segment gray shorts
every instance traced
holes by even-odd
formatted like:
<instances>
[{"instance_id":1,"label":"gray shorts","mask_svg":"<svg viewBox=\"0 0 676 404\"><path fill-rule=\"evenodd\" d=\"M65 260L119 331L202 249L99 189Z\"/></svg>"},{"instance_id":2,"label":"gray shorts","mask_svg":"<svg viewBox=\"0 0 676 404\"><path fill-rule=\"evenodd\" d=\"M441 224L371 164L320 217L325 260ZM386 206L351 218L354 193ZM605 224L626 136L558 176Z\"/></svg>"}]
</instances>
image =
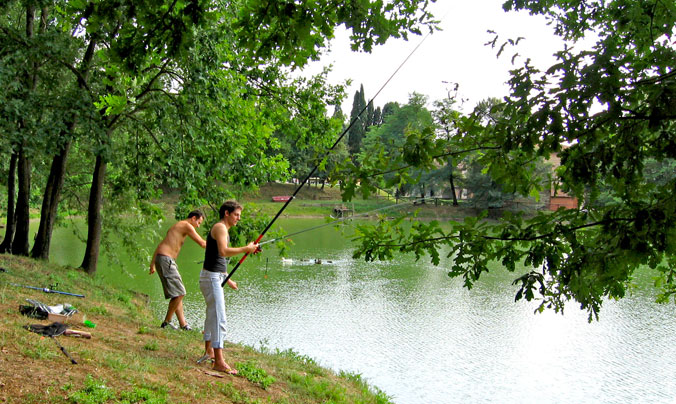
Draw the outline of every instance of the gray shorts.
<instances>
[{"instance_id":1,"label":"gray shorts","mask_svg":"<svg viewBox=\"0 0 676 404\"><path fill-rule=\"evenodd\" d=\"M186 294L186 290L183 284L182 279L177 267L176 263L173 258L163 255L158 254L155 260L155 264L157 272L160 277L163 288L165 298L168 299L180 296L184 296Z\"/></svg>"}]
</instances>

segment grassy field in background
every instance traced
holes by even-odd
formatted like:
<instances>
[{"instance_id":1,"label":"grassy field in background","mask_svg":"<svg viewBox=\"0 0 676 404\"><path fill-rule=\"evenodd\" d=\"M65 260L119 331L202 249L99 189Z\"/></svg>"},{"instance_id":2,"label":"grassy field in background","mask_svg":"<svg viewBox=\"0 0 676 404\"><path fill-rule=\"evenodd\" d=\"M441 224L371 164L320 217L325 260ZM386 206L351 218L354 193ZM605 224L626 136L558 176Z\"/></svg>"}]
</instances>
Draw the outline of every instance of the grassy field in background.
<instances>
[{"instance_id":1,"label":"grassy field in background","mask_svg":"<svg viewBox=\"0 0 676 404\"><path fill-rule=\"evenodd\" d=\"M460 220L469 215L476 215L475 210L462 205L458 206L451 206L447 203L435 204L433 200L427 200L425 204L412 204L413 198L401 199L397 201L383 193L379 195L375 195L368 199L357 198L347 202L342 201L339 189L327 186L323 188L312 185L305 185L296 197L287 207L284 212L284 217L325 217L333 214L333 208L342 207L346 208L356 215L362 215L366 213L373 212L369 217L374 217L380 213L396 212L402 214L414 214L423 219L443 219ZM252 203L264 213L270 215L276 214L284 203L271 201L273 196L291 196L296 188L297 184L268 184L261 187L258 192L247 194L243 199L243 203ZM383 211L372 212L379 209Z\"/></svg>"}]
</instances>

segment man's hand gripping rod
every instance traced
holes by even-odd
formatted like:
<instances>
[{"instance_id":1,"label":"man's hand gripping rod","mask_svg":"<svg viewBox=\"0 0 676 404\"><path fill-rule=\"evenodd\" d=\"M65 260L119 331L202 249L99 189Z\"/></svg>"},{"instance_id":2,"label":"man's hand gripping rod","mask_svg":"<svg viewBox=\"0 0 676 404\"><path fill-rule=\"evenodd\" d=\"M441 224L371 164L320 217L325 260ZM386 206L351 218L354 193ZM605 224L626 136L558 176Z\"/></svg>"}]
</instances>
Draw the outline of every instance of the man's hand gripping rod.
<instances>
[{"instance_id":1,"label":"man's hand gripping rod","mask_svg":"<svg viewBox=\"0 0 676 404\"><path fill-rule=\"evenodd\" d=\"M287 206L295 197L298 192L302 186L297 188L293 195L287 200L283 206L278 212L274 218L269 223L263 231L253 243L258 244L265 234L270 228L281 214ZM232 270L228 274L225 279L220 286L224 287L228 281L238 268L246 259L250 253L247 252L238 262ZM313 174L315 170L311 171L311 175Z\"/></svg>"}]
</instances>

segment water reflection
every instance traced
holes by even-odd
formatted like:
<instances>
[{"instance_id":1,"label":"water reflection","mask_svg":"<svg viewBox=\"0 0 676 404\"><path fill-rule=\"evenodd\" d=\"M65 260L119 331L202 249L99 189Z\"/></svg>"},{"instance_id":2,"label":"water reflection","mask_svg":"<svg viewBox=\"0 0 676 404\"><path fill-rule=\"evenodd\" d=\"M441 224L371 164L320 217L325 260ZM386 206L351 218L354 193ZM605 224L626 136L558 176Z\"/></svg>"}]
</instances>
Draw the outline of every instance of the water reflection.
<instances>
[{"instance_id":1,"label":"water reflection","mask_svg":"<svg viewBox=\"0 0 676 404\"><path fill-rule=\"evenodd\" d=\"M535 304L513 301L515 290L510 283L515 274L492 272L469 290L462 288L462 279L448 279L444 263L438 268L409 257L399 257L395 261L368 263L352 260L348 239L328 227L298 236L291 251L292 264L286 265L271 251L265 251L260 257L248 259L234 277L240 287L239 291L225 290L231 340L257 346L264 340L268 347L294 350L334 369L358 373L393 397L396 403L672 403L676 398L676 358L672 351L676 341L676 322L673 305L655 305L649 274L639 274L635 292L621 301L605 301L599 322L587 323L587 314L570 305L563 316L550 312L534 315ZM204 305L197 283L203 251L188 240L178 261L188 292L185 302L187 316L192 325L200 327L204 317ZM140 268L131 266L125 272L115 268L101 268L101 275L150 295L159 325L166 309L159 280L148 276L146 265ZM296 220L284 222L284 227L290 232L316 225L322 221ZM322 259L325 265L308 264L316 258Z\"/></svg>"}]
</instances>

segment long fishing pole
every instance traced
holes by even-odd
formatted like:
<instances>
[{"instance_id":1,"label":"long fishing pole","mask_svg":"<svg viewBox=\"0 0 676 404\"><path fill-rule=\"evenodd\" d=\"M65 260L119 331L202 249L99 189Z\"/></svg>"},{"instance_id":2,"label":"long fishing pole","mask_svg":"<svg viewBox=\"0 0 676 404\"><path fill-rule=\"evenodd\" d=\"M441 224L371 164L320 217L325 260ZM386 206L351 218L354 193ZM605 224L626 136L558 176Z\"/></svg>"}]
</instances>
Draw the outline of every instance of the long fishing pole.
<instances>
[{"instance_id":1,"label":"long fishing pole","mask_svg":"<svg viewBox=\"0 0 676 404\"><path fill-rule=\"evenodd\" d=\"M363 113L367 110L368 106L372 104L375 99L410 58L431 34L430 31L409 54L385 82L376 93L355 117L330 148L326 152L324 155L305 178L299 185L290 197L284 204L254 242L257 245L260 241L290 203L318 169L323 159L327 157L330 153L339 143L353 126ZM237 263L234 268L230 271L221 285L223 287L249 255L249 253L246 253Z\"/></svg>"},{"instance_id":2,"label":"long fishing pole","mask_svg":"<svg viewBox=\"0 0 676 404\"><path fill-rule=\"evenodd\" d=\"M328 226L334 225L345 220L352 219L360 217L365 216L381 211L393 208L400 208L411 204L415 204L421 201L433 198L420 198L413 201L400 204L392 205L379 208L369 211L361 213L356 215L346 216L326 223L301 230L291 233L281 237L269 240L259 243L259 247L260 246L278 241L283 239L287 239L303 233L307 232Z\"/></svg>"},{"instance_id":3,"label":"long fishing pole","mask_svg":"<svg viewBox=\"0 0 676 404\"><path fill-rule=\"evenodd\" d=\"M81 294L78 294L60 291L53 290L53 289L38 287L23 285L12 283L10 283L10 285L18 287L20 287L37 290L47 293L53 293L60 294L77 297L84 298L85 296Z\"/></svg>"}]
</instances>

